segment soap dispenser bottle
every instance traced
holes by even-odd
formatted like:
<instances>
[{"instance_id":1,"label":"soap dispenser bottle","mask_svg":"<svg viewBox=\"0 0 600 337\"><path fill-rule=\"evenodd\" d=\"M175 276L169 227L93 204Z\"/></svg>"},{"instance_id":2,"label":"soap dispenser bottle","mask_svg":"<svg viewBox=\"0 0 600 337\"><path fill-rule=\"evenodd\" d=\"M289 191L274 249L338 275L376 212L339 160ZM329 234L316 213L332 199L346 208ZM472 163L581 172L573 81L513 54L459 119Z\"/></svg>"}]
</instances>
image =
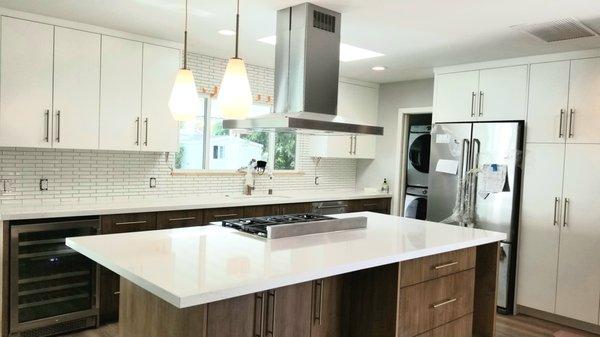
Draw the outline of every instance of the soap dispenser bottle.
<instances>
[{"instance_id":1,"label":"soap dispenser bottle","mask_svg":"<svg viewBox=\"0 0 600 337\"><path fill-rule=\"evenodd\" d=\"M384 178L384 180L381 186L381 192L384 193L389 194L390 189L389 186L388 181L387 183L387 178Z\"/></svg>"}]
</instances>

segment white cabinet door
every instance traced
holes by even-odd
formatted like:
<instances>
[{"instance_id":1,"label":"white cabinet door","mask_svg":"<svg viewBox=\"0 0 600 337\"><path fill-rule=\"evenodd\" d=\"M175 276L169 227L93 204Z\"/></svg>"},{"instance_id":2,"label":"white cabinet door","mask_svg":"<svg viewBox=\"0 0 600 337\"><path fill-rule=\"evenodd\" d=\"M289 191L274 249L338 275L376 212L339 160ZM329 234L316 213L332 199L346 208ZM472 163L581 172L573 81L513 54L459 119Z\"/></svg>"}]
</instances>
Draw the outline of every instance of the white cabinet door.
<instances>
[{"instance_id":1,"label":"white cabinet door","mask_svg":"<svg viewBox=\"0 0 600 337\"><path fill-rule=\"evenodd\" d=\"M2 46L0 60L1 75L0 86L0 146L29 147L47 148L51 146L51 126L53 62L53 40L54 26L5 17L2 17L1 38Z\"/></svg>"},{"instance_id":2,"label":"white cabinet door","mask_svg":"<svg viewBox=\"0 0 600 337\"><path fill-rule=\"evenodd\" d=\"M142 150L147 151L153 151L176 152L178 149L178 122L174 120L169 110L168 103L176 74L180 66L180 51L176 49L147 44L144 44L143 51L143 68L142 117L143 121L142 138Z\"/></svg>"},{"instance_id":3,"label":"white cabinet door","mask_svg":"<svg viewBox=\"0 0 600 337\"><path fill-rule=\"evenodd\" d=\"M527 117L527 142L558 143L564 143L566 136L566 131L567 127L566 122L568 105L570 61L561 61L559 62L554 62L535 64L531 65L530 73L529 96L529 107Z\"/></svg>"},{"instance_id":4,"label":"white cabinet door","mask_svg":"<svg viewBox=\"0 0 600 337\"><path fill-rule=\"evenodd\" d=\"M55 30L54 63L54 113L53 148L98 149L99 123L100 77L100 35L56 26Z\"/></svg>"},{"instance_id":5,"label":"white cabinet door","mask_svg":"<svg viewBox=\"0 0 600 337\"><path fill-rule=\"evenodd\" d=\"M600 143L600 81L600 58L594 58L590 59L574 60L571 63L571 70L569 100L569 132L572 135L566 140L571 143Z\"/></svg>"},{"instance_id":6,"label":"white cabinet door","mask_svg":"<svg viewBox=\"0 0 600 337\"><path fill-rule=\"evenodd\" d=\"M478 110L477 119L483 121L516 120L525 120L527 108L527 91L528 69L527 65L481 70L479 77L479 87Z\"/></svg>"},{"instance_id":7,"label":"white cabinet door","mask_svg":"<svg viewBox=\"0 0 600 337\"><path fill-rule=\"evenodd\" d=\"M476 95L478 91L479 84L479 71L470 71L466 72L436 75L435 79L435 85L433 115L433 122L446 122L469 121L475 119L476 109Z\"/></svg>"},{"instance_id":8,"label":"white cabinet door","mask_svg":"<svg viewBox=\"0 0 600 337\"><path fill-rule=\"evenodd\" d=\"M567 144L566 148L563 196L567 206L563 208L564 224L562 228L559 252L556 310L557 314L591 323L598 324L600 297L600 210L597 203L600 198L600 177L598 173L600 169L600 144Z\"/></svg>"},{"instance_id":9,"label":"white cabinet door","mask_svg":"<svg viewBox=\"0 0 600 337\"><path fill-rule=\"evenodd\" d=\"M358 84L339 81L338 104L338 116L345 118L352 122L356 122L365 123L371 125L376 125L378 112L379 92L378 88Z\"/></svg>"},{"instance_id":10,"label":"white cabinet door","mask_svg":"<svg viewBox=\"0 0 600 337\"><path fill-rule=\"evenodd\" d=\"M376 136L362 135L357 135L355 139L355 150L354 157L361 159L375 159L376 145Z\"/></svg>"},{"instance_id":11,"label":"white cabinet door","mask_svg":"<svg viewBox=\"0 0 600 337\"><path fill-rule=\"evenodd\" d=\"M351 136L343 135L335 136L309 136L309 155L313 157L334 158L354 158L354 143Z\"/></svg>"},{"instance_id":12,"label":"white cabinet door","mask_svg":"<svg viewBox=\"0 0 600 337\"><path fill-rule=\"evenodd\" d=\"M142 43L129 40L106 36L102 36L101 81L100 124L100 149L115 150L139 150L141 142L140 135L142 126L141 113L142 69Z\"/></svg>"},{"instance_id":13,"label":"white cabinet door","mask_svg":"<svg viewBox=\"0 0 600 337\"><path fill-rule=\"evenodd\" d=\"M555 311L556 285L560 231L560 214L562 194L563 169L565 144L527 144L525 158L520 227L519 251L517 287L517 304L552 313Z\"/></svg>"}]
</instances>

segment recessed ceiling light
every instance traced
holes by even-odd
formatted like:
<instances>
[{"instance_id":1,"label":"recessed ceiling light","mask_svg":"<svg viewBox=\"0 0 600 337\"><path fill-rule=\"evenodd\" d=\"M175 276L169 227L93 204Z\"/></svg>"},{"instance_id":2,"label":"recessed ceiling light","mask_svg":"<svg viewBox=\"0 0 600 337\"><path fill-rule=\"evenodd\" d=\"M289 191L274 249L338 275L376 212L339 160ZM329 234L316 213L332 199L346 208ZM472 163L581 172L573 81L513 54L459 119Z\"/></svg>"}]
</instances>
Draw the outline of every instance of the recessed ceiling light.
<instances>
[{"instance_id":1,"label":"recessed ceiling light","mask_svg":"<svg viewBox=\"0 0 600 337\"><path fill-rule=\"evenodd\" d=\"M348 62L366 59L384 56L384 54L358 47L343 43L340 43L340 61L344 62ZM276 45L276 36L272 35L258 39L259 42L261 42L272 45Z\"/></svg>"},{"instance_id":2,"label":"recessed ceiling light","mask_svg":"<svg viewBox=\"0 0 600 337\"><path fill-rule=\"evenodd\" d=\"M226 29L221 29L223 30L219 30L218 33L225 36L234 36L236 34L235 31Z\"/></svg>"},{"instance_id":3,"label":"recessed ceiling light","mask_svg":"<svg viewBox=\"0 0 600 337\"><path fill-rule=\"evenodd\" d=\"M385 66L375 66L371 68L374 71L383 71L387 69L387 67Z\"/></svg>"}]
</instances>

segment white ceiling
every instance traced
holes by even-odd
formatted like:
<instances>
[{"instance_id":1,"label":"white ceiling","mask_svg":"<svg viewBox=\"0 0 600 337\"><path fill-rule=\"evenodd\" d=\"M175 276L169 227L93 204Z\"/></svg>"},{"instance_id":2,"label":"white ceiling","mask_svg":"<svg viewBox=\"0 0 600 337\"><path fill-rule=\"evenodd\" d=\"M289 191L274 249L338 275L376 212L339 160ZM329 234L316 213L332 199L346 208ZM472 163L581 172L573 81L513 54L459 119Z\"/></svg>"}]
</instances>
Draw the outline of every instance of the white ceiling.
<instances>
[{"instance_id":1,"label":"white ceiling","mask_svg":"<svg viewBox=\"0 0 600 337\"><path fill-rule=\"evenodd\" d=\"M314 3L342 13L342 42L383 53L384 57L341 64L342 76L376 82L387 82L432 77L432 67L581 49L600 48L600 37L595 37L549 44L511 28L515 25L541 22L558 18L575 17L600 31L600 0L344 0L313 0ZM182 34L184 0L0 0L0 6L18 10L56 17L179 42ZM235 0L190 0L192 15L190 23L190 50L219 57L231 57L235 38L216 34L219 29L234 29ZM255 41L259 38L274 34L276 10L302 2L289 0L241 0L241 34L240 53L249 63L273 67L274 47ZM375 65L386 65L388 70L374 73L370 68Z\"/></svg>"}]
</instances>

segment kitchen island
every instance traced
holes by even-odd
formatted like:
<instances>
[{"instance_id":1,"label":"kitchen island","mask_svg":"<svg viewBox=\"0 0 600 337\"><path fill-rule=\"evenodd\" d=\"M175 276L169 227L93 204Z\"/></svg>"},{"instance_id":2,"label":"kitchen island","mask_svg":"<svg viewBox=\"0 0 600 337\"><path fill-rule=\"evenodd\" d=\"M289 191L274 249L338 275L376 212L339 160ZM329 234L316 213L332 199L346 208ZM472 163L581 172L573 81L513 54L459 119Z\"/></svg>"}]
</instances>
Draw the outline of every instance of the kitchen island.
<instances>
[{"instance_id":1,"label":"kitchen island","mask_svg":"<svg viewBox=\"0 0 600 337\"><path fill-rule=\"evenodd\" d=\"M120 336L192 337L263 336L268 337L351 336L403 337L414 336L493 336L495 309L498 242L505 238L504 234L366 212L336 216L341 218L360 215L368 217L368 228L362 229L267 240L219 226L210 226L73 238L67 240L67 245L121 276Z\"/></svg>"}]
</instances>

